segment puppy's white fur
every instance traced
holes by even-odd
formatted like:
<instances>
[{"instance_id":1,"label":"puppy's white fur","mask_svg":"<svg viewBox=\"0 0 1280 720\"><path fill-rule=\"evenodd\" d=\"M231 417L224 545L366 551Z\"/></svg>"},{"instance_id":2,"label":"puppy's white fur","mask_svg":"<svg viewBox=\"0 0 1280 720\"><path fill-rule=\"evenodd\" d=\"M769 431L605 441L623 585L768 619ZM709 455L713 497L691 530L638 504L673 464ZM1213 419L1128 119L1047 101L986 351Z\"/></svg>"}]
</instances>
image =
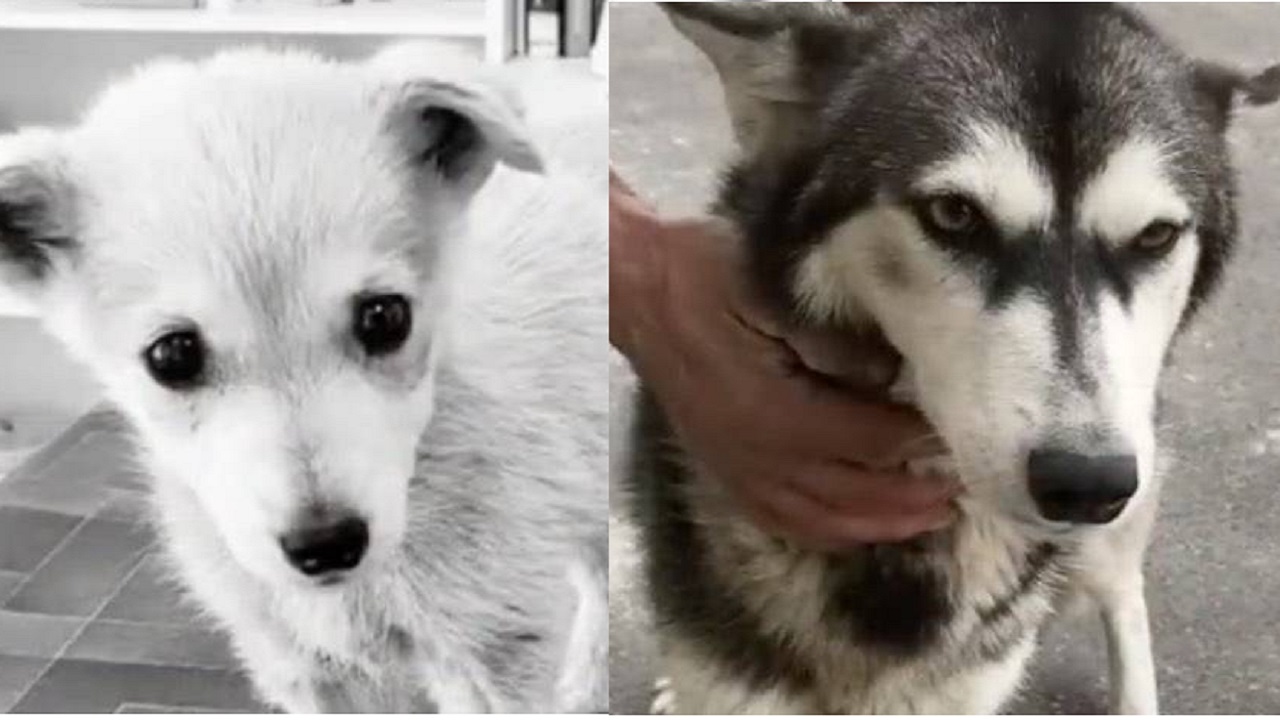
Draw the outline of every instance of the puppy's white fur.
<instances>
[{"instance_id":1,"label":"puppy's white fur","mask_svg":"<svg viewBox=\"0 0 1280 720\"><path fill-rule=\"evenodd\" d=\"M200 604L226 628L265 700L290 711L567 711L603 708L606 701L604 582L606 511L605 221L601 193L570 178L527 174L542 165L513 94L452 56L401 47L363 64L337 64L303 53L229 52L200 63L160 61L111 86L78 126L59 132L31 129L0 140L0 199L35 197L41 236L66 237L69 245L48 244L43 273L0 254L0 276L40 307L50 329L90 365L134 426L153 479L156 515L172 565ZM350 509L367 520L371 539L367 557L349 578L334 587L320 587L289 566L277 542L301 513L312 504ZM353 299L369 291L411 297L415 328L404 348L384 359L363 358L350 333ZM141 350L169 327L194 323L210 348L211 366L203 388L177 393L149 377ZM421 160L432 139L420 127L423 108L445 106L473 123L480 141L451 174Z\"/></svg>"}]
</instances>

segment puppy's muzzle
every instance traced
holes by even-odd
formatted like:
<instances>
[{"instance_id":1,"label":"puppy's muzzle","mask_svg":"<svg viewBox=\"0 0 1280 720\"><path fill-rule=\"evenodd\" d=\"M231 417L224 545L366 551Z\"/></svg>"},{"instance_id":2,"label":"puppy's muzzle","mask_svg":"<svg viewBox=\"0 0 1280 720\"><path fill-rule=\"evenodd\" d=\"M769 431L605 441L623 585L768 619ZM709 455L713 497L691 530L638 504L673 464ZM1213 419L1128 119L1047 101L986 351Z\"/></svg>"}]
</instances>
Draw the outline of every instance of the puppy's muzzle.
<instances>
[{"instance_id":1,"label":"puppy's muzzle","mask_svg":"<svg viewBox=\"0 0 1280 720\"><path fill-rule=\"evenodd\" d=\"M335 522L304 525L280 537L280 545L291 565L304 574L311 577L324 576L353 569L359 564L367 549L369 541L368 527L364 520L350 515Z\"/></svg>"},{"instance_id":2,"label":"puppy's muzzle","mask_svg":"<svg viewBox=\"0 0 1280 720\"><path fill-rule=\"evenodd\" d=\"M1048 520L1081 524L1104 524L1112 521L1119 515L1138 488L1137 459L1135 455L1090 455L1050 448L1038 448L1031 451L1028 461L1028 476L1031 495L1041 515Z\"/></svg>"}]
</instances>

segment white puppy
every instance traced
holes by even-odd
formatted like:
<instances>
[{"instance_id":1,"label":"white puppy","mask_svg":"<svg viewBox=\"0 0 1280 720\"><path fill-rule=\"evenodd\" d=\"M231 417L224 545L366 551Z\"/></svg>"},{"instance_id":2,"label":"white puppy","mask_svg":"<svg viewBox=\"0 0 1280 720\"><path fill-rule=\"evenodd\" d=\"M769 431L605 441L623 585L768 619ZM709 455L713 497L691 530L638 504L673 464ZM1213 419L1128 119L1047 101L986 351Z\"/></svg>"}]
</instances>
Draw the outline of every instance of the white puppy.
<instances>
[{"instance_id":1,"label":"white puppy","mask_svg":"<svg viewBox=\"0 0 1280 720\"><path fill-rule=\"evenodd\" d=\"M288 711L599 711L606 703L606 263L603 191L541 173L542 163L512 95L455 58L398 49L362 64L339 64L300 52L234 51L199 63L155 62L109 88L77 126L63 130L26 129L0 139L0 281L34 302L50 330L90 366L136 430L141 455L153 478L156 517L172 564L196 599L226 628L264 699Z\"/></svg>"}]
</instances>

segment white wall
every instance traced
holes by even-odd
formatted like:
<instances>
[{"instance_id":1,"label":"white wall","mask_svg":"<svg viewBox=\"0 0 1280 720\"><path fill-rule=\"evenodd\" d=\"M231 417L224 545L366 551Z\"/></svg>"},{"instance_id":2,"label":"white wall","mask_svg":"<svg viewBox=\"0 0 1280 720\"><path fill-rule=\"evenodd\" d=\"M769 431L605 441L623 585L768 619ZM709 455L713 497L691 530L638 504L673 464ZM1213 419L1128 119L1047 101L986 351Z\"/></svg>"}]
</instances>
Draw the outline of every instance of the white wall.
<instances>
[{"instance_id":1,"label":"white wall","mask_svg":"<svg viewBox=\"0 0 1280 720\"><path fill-rule=\"evenodd\" d=\"M125 72L134 65L161 55L200 57L222 48L244 45L305 46L338 58L361 57L398 38L379 35L286 35L207 33L162 33L127 31L0 30L0 128L32 124L54 124L70 122L110 78ZM482 41L457 40L461 44L472 49L480 56Z\"/></svg>"}]
</instances>

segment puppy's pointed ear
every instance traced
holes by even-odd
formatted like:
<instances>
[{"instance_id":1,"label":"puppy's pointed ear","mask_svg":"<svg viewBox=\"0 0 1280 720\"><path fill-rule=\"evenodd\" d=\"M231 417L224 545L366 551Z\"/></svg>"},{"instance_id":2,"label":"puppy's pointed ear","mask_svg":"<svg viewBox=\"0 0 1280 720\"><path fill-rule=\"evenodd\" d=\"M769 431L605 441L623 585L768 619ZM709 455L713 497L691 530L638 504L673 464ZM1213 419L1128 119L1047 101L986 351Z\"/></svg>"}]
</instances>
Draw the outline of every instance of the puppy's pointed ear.
<instances>
[{"instance_id":1,"label":"puppy's pointed ear","mask_svg":"<svg viewBox=\"0 0 1280 720\"><path fill-rule=\"evenodd\" d=\"M1194 78L1197 91L1208 101L1219 127L1224 128L1229 124L1233 110L1241 104L1256 106L1268 105L1280 99L1280 64L1272 66L1256 74L1252 74L1213 63L1203 62L1197 65Z\"/></svg>"},{"instance_id":2,"label":"puppy's pointed ear","mask_svg":"<svg viewBox=\"0 0 1280 720\"><path fill-rule=\"evenodd\" d=\"M737 141L749 155L782 147L806 135L806 129L813 120L830 71L853 58L866 18L840 4L747 2L731 3L672 3L661 4L673 26L705 54L719 75Z\"/></svg>"},{"instance_id":3,"label":"puppy's pointed ear","mask_svg":"<svg viewBox=\"0 0 1280 720\"><path fill-rule=\"evenodd\" d=\"M66 177L57 134L42 130L25 130L14 134L0 136L0 283L27 299L34 300L58 268L66 263L76 244L73 234L71 186Z\"/></svg>"},{"instance_id":4,"label":"puppy's pointed ear","mask_svg":"<svg viewBox=\"0 0 1280 720\"><path fill-rule=\"evenodd\" d=\"M435 47L412 44L391 47L369 61L383 91L389 127L403 140L410 159L441 180L467 192L475 191L488 177L498 162L526 172L543 172L543 162L525 125L523 108L516 93L473 61L462 57L455 51L443 51Z\"/></svg>"}]
</instances>

